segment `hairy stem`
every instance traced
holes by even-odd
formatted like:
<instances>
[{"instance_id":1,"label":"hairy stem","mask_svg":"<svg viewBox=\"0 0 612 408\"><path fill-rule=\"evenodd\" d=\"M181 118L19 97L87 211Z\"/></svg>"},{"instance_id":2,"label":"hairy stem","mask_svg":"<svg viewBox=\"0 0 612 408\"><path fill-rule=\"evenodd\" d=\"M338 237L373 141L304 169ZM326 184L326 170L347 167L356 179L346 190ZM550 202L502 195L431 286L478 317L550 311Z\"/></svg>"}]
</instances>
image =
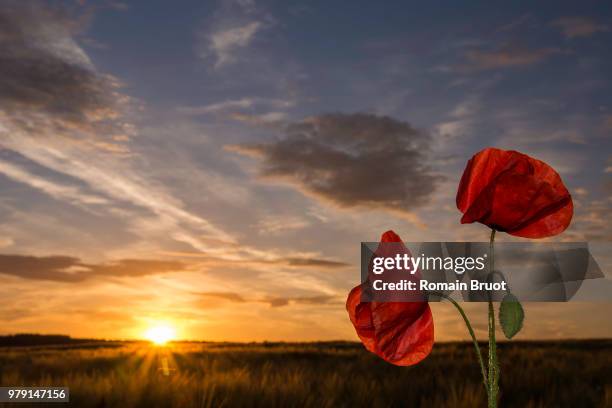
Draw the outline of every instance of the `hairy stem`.
<instances>
[{"instance_id":1,"label":"hairy stem","mask_svg":"<svg viewBox=\"0 0 612 408\"><path fill-rule=\"evenodd\" d=\"M488 323L489 345L488 368L488 383L489 387L488 398L488 408L497 408L498 383L499 379L499 367L497 359L496 341L495 334L495 314L492 299L489 291L488 308ZM489 277L493 277L494 267L494 248L495 230L492 229L490 240L490 270Z\"/></svg>"},{"instance_id":2,"label":"hairy stem","mask_svg":"<svg viewBox=\"0 0 612 408\"><path fill-rule=\"evenodd\" d=\"M461 306L453 299L449 296L445 294L441 293L435 293L438 295L446 299L454 305L460 314L464 321L472 339L475 350L480 366L483 379L483 384L485 388L488 397L490 392L488 384L487 373L481 351L473 329L469 320L467 316Z\"/></svg>"}]
</instances>

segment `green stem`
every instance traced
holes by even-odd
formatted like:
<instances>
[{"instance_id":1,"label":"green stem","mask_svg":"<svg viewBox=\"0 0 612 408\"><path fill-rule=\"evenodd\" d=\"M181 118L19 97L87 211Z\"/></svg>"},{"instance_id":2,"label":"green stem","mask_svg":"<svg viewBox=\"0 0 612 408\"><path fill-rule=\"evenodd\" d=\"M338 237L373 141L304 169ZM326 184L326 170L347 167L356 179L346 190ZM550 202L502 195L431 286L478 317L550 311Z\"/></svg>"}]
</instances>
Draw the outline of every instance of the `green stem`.
<instances>
[{"instance_id":1,"label":"green stem","mask_svg":"<svg viewBox=\"0 0 612 408\"><path fill-rule=\"evenodd\" d=\"M476 353L480 366L483 379L483 383L488 397L489 395L489 388L488 384L487 373L481 351L473 329L469 320L467 316L461 306L453 299L449 296L445 294L441 293L435 293L438 295L446 299L452 303L456 308L462 317L466 325L473 342Z\"/></svg>"},{"instance_id":2,"label":"green stem","mask_svg":"<svg viewBox=\"0 0 612 408\"><path fill-rule=\"evenodd\" d=\"M493 304L490 292L489 291L488 308L488 328L489 340L488 377L489 390L488 395L488 408L497 408L498 383L499 379L499 367L497 359L496 341L495 334L495 316ZM494 248L495 230L492 229L490 240L490 275L491 277L494 270Z\"/></svg>"}]
</instances>

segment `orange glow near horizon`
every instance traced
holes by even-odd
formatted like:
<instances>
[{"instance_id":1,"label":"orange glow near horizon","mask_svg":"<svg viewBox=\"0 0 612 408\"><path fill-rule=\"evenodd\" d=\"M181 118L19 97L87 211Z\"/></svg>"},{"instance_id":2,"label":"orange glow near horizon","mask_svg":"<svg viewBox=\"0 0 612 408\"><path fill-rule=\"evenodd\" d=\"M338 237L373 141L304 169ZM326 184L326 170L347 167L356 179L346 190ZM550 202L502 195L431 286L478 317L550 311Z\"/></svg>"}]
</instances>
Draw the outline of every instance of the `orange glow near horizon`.
<instances>
[{"instance_id":1,"label":"orange glow near horizon","mask_svg":"<svg viewBox=\"0 0 612 408\"><path fill-rule=\"evenodd\" d=\"M164 345L170 341L176 340L176 332L175 328L169 325L165 324L160 324L149 327L144 334L144 338L150 341L156 345Z\"/></svg>"}]
</instances>

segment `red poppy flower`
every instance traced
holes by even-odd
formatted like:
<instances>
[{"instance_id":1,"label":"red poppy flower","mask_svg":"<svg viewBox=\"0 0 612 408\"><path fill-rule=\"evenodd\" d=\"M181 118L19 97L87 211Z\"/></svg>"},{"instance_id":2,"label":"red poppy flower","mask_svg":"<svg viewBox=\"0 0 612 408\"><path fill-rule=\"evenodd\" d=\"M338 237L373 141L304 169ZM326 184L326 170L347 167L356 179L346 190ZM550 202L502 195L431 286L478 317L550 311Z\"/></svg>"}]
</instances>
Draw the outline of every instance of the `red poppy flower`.
<instances>
[{"instance_id":1,"label":"red poppy flower","mask_svg":"<svg viewBox=\"0 0 612 408\"><path fill-rule=\"evenodd\" d=\"M434 338L433 318L429 304L425 301L421 302L362 302L362 292L365 288L364 283L352 289L349 295L346 304L350 319L353 324L360 339L368 351L376 354L388 362L400 366L410 366L418 363L428 356L433 346ZM381 243L395 242L402 243L401 238L392 231L388 231L382 235ZM376 252L377 256L381 255L380 246ZM409 251L402 245L405 252Z\"/></svg>"},{"instance_id":2,"label":"red poppy flower","mask_svg":"<svg viewBox=\"0 0 612 408\"><path fill-rule=\"evenodd\" d=\"M475 155L469 160L462 176L456 198L457 207L464 214L460 223L479 222L499 231L503 231L513 235L528 238L542 238L559 234L567 228L573 215L573 204L571 196L557 172L546 163L516 151L509 151L493 148L486 148Z\"/></svg>"}]
</instances>

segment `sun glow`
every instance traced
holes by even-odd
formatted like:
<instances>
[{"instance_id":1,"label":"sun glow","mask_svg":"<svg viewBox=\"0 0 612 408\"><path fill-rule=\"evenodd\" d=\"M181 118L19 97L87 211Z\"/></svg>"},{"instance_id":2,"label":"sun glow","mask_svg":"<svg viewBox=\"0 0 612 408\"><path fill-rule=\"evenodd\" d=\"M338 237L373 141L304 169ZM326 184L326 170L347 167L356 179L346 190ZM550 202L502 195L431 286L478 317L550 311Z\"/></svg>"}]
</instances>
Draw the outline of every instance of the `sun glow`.
<instances>
[{"instance_id":1,"label":"sun glow","mask_svg":"<svg viewBox=\"0 0 612 408\"><path fill-rule=\"evenodd\" d=\"M145 333L144 336L146 339L157 345L164 345L168 342L174 340L176 337L176 332L174 328L170 326L166 325L158 325L149 328Z\"/></svg>"}]
</instances>

